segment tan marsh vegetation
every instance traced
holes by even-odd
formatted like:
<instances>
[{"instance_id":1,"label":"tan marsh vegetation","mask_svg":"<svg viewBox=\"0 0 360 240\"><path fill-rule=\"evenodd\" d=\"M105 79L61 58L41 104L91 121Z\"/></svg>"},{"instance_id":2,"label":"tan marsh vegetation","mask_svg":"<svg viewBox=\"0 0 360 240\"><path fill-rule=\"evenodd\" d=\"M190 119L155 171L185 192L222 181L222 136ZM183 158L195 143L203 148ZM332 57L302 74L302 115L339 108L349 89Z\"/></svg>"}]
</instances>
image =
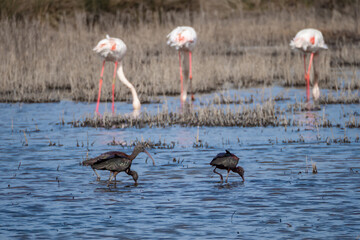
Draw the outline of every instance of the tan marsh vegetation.
<instances>
[{"instance_id":1,"label":"tan marsh vegetation","mask_svg":"<svg viewBox=\"0 0 360 240\"><path fill-rule=\"evenodd\" d=\"M153 96L174 95L179 94L178 58L175 51L166 46L166 35L177 25L192 25L198 33L198 43L193 55L193 86L196 92L207 92L221 89L226 82L236 88L277 84L283 86L304 86L302 55L290 50L289 43L299 29L310 27L315 27L322 31L329 50L321 53L320 68L320 87L339 88L336 73L341 71L344 66L357 66L360 62L359 33L355 16L334 11L319 10L315 8L284 10L273 10L248 12L239 8L231 9L227 8L222 12L211 12L206 9L212 4L204 5L201 10L196 11L185 10L163 12L160 16L144 10L134 23L129 21L129 14L99 14L93 23L89 24L89 15L79 8L70 15L57 15L55 24L52 17L22 17L20 21L15 17L1 17L0 22L0 75L0 102L37 102L58 101L62 99L70 99L76 101L95 101L97 97L98 84L101 66L101 59L92 50L96 43L108 34L122 39L127 45L128 49L124 62L125 75L136 87L141 101L151 101ZM108 62L105 67L103 90L101 101L111 101L111 84L113 64ZM115 101L123 101L131 98L130 91L117 80ZM350 81L359 82L359 78L354 71ZM353 84L356 89L359 84Z\"/></svg>"}]
</instances>

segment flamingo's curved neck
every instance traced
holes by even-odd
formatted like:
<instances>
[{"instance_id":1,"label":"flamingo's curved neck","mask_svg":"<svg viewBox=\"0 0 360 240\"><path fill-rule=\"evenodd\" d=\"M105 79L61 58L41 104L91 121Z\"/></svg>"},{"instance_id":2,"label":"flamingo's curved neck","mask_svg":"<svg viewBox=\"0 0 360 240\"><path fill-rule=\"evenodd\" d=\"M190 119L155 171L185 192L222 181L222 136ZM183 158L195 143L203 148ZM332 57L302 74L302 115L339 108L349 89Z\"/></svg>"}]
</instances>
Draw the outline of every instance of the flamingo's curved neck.
<instances>
[{"instance_id":1,"label":"flamingo's curved neck","mask_svg":"<svg viewBox=\"0 0 360 240\"><path fill-rule=\"evenodd\" d=\"M121 82L125 84L131 91L133 99L133 106L135 110L139 110L141 108L141 104L136 91L134 87L127 79L124 74L123 70L123 66L121 62L120 61L120 65L117 72L119 78Z\"/></svg>"}]
</instances>

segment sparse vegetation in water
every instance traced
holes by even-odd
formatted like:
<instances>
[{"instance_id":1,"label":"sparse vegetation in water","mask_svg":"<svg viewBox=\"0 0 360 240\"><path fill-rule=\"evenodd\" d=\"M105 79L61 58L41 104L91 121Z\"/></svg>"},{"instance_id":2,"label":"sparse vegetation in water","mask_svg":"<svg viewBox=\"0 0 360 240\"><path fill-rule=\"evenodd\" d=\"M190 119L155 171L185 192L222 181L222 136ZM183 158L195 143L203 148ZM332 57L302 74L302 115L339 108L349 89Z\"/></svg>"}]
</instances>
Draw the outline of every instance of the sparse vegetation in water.
<instances>
[{"instance_id":1,"label":"sparse vegetation in water","mask_svg":"<svg viewBox=\"0 0 360 240\"><path fill-rule=\"evenodd\" d=\"M173 149L175 146L175 142L173 141L169 142L171 143L166 143L165 139L162 141L160 138L157 142L149 139L148 140L144 140L142 139L141 141L137 139L134 141L132 141L128 142L124 140L120 141L116 141L114 136L112 141L108 143L108 145L115 146L120 146L123 148L131 148L137 145L137 143L142 142L140 143L145 143L147 147L157 149Z\"/></svg>"},{"instance_id":2,"label":"sparse vegetation in water","mask_svg":"<svg viewBox=\"0 0 360 240\"><path fill-rule=\"evenodd\" d=\"M282 140L282 143L304 143L305 141L304 137L301 135L300 134L299 139L295 140L291 139L286 139Z\"/></svg>"},{"instance_id":3,"label":"sparse vegetation in water","mask_svg":"<svg viewBox=\"0 0 360 240\"><path fill-rule=\"evenodd\" d=\"M49 141L48 147L49 146L57 146L60 147L64 145L60 143L60 140L58 140L58 143L54 142L50 140Z\"/></svg>"},{"instance_id":4,"label":"sparse vegetation in water","mask_svg":"<svg viewBox=\"0 0 360 240\"><path fill-rule=\"evenodd\" d=\"M283 94L281 94L276 96L275 95L274 101L286 101L291 99L288 97L284 97Z\"/></svg>"},{"instance_id":5,"label":"sparse vegetation in water","mask_svg":"<svg viewBox=\"0 0 360 240\"><path fill-rule=\"evenodd\" d=\"M135 127L135 128L154 127L170 127L176 125L184 127L211 126L230 127L234 126L243 127L284 127L286 132L288 127L302 127L310 125L316 128L328 128L335 127L340 128L344 126L349 127L359 127L359 122L356 116L349 115L350 122L336 122L328 119L324 107L322 115L313 113L311 107L307 111L305 118L297 116L301 112L297 112L297 108L301 108L307 104L299 103L287 105L285 110L276 105L274 101L268 101L259 104L232 106L230 105L220 108L216 105L201 107L188 106L181 111L169 111L168 107L164 106L155 113L146 111L141 112L139 116L129 115L114 115L110 113L106 113L101 116L93 115L88 115L79 120L74 120L67 123L75 127L128 128Z\"/></svg>"},{"instance_id":6,"label":"sparse vegetation in water","mask_svg":"<svg viewBox=\"0 0 360 240\"><path fill-rule=\"evenodd\" d=\"M195 142L193 144L193 148L209 148L209 146L207 142L203 143L203 142L200 138L200 133L199 129L200 129L198 125L197 130L197 134L195 140Z\"/></svg>"},{"instance_id":7,"label":"sparse vegetation in water","mask_svg":"<svg viewBox=\"0 0 360 240\"><path fill-rule=\"evenodd\" d=\"M313 103L300 102L296 102L291 104L292 103L287 104L287 108L286 111L291 112L306 112L319 111L322 109L321 106L316 103L316 102L312 104Z\"/></svg>"},{"instance_id":8,"label":"sparse vegetation in water","mask_svg":"<svg viewBox=\"0 0 360 240\"><path fill-rule=\"evenodd\" d=\"M83 120L68 123L74 126L89 127L120 128L133 127L143 128L141 127L168 127L173 125L188 126L238 126L242 127L275 126L286 126L294 123L290 120L286 120L285 116L285 112L275 107L274 102L269 101L261 105L247 106L242 105L233 111L231 108L221 109L215 107L215 106L193 109L181 112L169 112L168 107L163 107L163 109L156 114L152 114L146 111L142 112L141 116L137 117L122 115L118 115L114 116L110 114L105 114L101 117L95 116L88 116Z\"/></svg>"},{"instance_id":9,"label":"sparse vegetation in water","mask_svg":"<svg viewBox=\"0 0 360 240\"><path fill-rule=\"evenodd\" d=\"M23 129L24 139L25 140L22 145L24 146L28 146L28 140L26 135L26 131L24 130Z\"/></svg>"},{"instance_id":10,"label":"sparse vegetation in water","mask_svg":"<svg viewBox=\"0 0 360 240\"><path fill-rule=\"evenodd\" d=\"M316 162L313 162L312 165L312 172L313 174L317 174L318 172L316 164Z\"/></svg>"},{"instance_id":11,"label":"sparse vegetation in water","mask_svg":"<svg viewBox=\"0 0 360 240\"><path fill-rule=\"evenodd\" d=\"M350 120L346 121L345 126L349 128L360 128L360 117L359 113L355 112L350 115L349 114L349 119Z\"/></svg>"},{"instance_id":12,"label":"sparse vegetation in water","mask_svg":"<svg viewBox=\"0 0 360 240\"><path fill-rule=\"evenodd\" d=\"M320 96L319 100L319 104L359 104L360 102L360 98L359 91L351 92L353 91L349 91L345 92L340 92L339 96L337 97L336 97L330 92L326 95Z\"/></svg>"},{"instance_id":13,"label":"sparse vegetation in water","mask_svg":"<svg viewBox=\"0 0 360 240\"><path fill-rule=\"evenodd\" d=\"M175 159L177 158L173 158L172 161L172 163L182 164L184 161L184 159L181 160L181 158Z\"/></svg>"},{"instance_id":14,"label":"sparse vegetation in water","mask_svg":"<svg viewBox=\"0 0 360 240\"><path fill-rule=\"evenodd\" d=\"M352 139L345 135L341 137L325 137L317 136L316 140L320 143L326 143L326 145L330 145L334 143L335 144L352 143ZM285 144L300 143L304 143L306 142L303 136L300 134L298 139L287 138L282 140L281 143ZM269 143L274 145L279 143L278 139L276 137L275 141L274 139L268 139L268 141ZM357 143L360 142L358 135L353 141L353 142Z\"/></svg>"},{"instance_id":15,"label":"sparse vegetation in water","mask_svg":"<svg viewBox=\"0 0 360 240\"><path fill-rule=\"evenodd\" d=\"M311 160L312 172L313 174L317 174L318 172L316 164L316 162L313 162L312 159L311 157L311 159L310 162ZM305 161L305 165L306 163L305 168L306 166L305 171L306 175L309 171L308 170L308 156L306 156ZM301 170L298 174L302 174Z\"/></svg>"},{"instance_id":16,"label":"sparse vegetation in water","mask_svg":"<svg viewBox=\"0 0 360 240\"><path fill-rule=\"evenodd\" d=\"M226 96L223 94L215 94L213 101L212 99L212 104L249 104L254 102L254 98L252 94L248 100L246 97L244 99L240 99L240 97L236 95L234 97Z\"/></svg>"},{"instance_id":17,"label":"sparse vegetation in water","mask_svg":"<svg viewBox=\"0 0 360 240\"><path fill-rule=\"evenodd\" d=\"M209 146L207 142L202 143L204 142L200 139L199 140L193 143L193 148L209 148Z\"/></svg>"},{"instance_id":18,"label":"sparse vegetation in water","mask_svg":"<svg viewBox=\"0 0 360 240\"><path fill-rule=\"evenodd\" d=\"M326 140L326 144L329 145L331 145L331 143L351 143L351 140L346 136L343 137L335 138L332 139L328 137Z\"/></svg>"},{"instance_id":19,"label":"sparse vegetation in water","mask_svg":"<svg viewBox=\"0 0 360 240\"><path fill-rule=\"evenodd\" d=\"M76 120L67 123L75 127L92 127L115 128L125 128L134 127L138 128L149 127L169 127L175 125L179 125L184 127L191 126L221 126L226 127L230 126L251 127L257 127L278 126L285 127L292 126L299 127L307 125L310 121L315 127L341 127L340 123L333 123L323 115L323 117L312 117L309 112L311 119L297 119L294 115L291 117L284 111L277 107L270 101L262 105L258 104L255 106L240 106L235 110L228 108L224 109L220 109L213 106L209 107L193 109L181 112L174 112L170 111L165 107L155 114L145 111L142 112L140 116L135 117L131 115L114 115L106 113L100 117L92 115L85 116L83 120Z\"/></svg>"}]
</instances>

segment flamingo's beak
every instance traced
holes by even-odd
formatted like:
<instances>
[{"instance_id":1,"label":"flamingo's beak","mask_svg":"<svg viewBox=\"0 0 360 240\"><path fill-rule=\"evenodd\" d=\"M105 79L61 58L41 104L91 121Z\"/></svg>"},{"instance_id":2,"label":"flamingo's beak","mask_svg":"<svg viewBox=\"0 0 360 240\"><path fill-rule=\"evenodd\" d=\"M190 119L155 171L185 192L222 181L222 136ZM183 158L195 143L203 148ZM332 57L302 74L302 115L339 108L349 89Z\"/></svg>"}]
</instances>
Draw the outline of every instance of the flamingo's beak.
<instances>
[{"instance_id":1,"label":"flamingo's beak","mask_svg":"<svg viewBox=\"0 0 360 240\"><path fill-rule=\"evenodd\" d=\"M151 155L150 154L145 148L144 151L152 160L153 162L154 167L155 166L155 162Z\"/></svg>"}]
</instances>

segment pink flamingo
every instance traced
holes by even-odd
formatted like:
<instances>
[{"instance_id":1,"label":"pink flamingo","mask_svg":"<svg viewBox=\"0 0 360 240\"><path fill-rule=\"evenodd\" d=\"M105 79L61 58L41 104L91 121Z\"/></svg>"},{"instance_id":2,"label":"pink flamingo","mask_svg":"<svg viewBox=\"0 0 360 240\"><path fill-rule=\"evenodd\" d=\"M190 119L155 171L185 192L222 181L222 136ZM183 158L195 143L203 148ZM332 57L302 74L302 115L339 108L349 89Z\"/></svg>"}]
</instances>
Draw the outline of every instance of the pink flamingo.
<instances>
[{"instance_id":1,"label":"pink flamingo","mask_svg":"<svg viewBox=\"0 0 360 240\"><path fill-rule=\"evenodd\" d=\"M181 26L176 28L171 32L167 36L167 44L172 47L178 50L179 58L180 77L181 83L181 92L180 96L181 102L185 102L187 97L187 84L184 91L183 82L183 70L181 66L181 51L184 56L184 66L185 76L188 77L187 83L190 80L190 84L191 100L194 100L194 95L192 91L192 52L196 46L197 36L195 30L191 27ZM188 63L186 60L186 56L188 53Z\"/></svg>"},{"instance_id":2,"label":"pink flamingo","mask_svg":"<svg viewBox=\"0 0 360 240\"><path fill-rule=\"evenodd\" d=\"M103 80L103 75L105 63L107 61L115 62L115 67L113 76L112 89L112 112L114 113L115 109L114 104L114 93L115 89L116 71L120 80L120 81L124 83L131 91L133 99L133 106L134 110L138 110L142 107L138 97L137 93L134 87L126 78L123 71L122 61L125 55L127 48L125 44L121 39L108 37L110 36L106 34L106 39L101 40L93 50L103 58L103 62L99 84L99 89L96 109L96 113L99 114L99 105L101 93L101 89ZM117 72L117 67L119 61L119 68Z\"/></svg>"},{"instance_id":3,"label":"pink flamingo","mask_svg":"<svg viewBox=\"0 0 360 240\"><path fill-rule=\"evenodd\" d=\"M317 62L318 52L321 50L327 50L328 48L324 41L322 33L318 30L309 28L310 29L304 29L298 32L295 37L290 43L291 49L296 49L304 53L304 60L305 78L307 87L307 100L309 103L310 97L310 72L313 59L314 59L314 84L312 93L315 100L319 99L320 91L318 85L318 74L315 66L315 62ZM308 71L306 72L306 53L311 53L309 62Z\"/></svg>"}]
</instances>

